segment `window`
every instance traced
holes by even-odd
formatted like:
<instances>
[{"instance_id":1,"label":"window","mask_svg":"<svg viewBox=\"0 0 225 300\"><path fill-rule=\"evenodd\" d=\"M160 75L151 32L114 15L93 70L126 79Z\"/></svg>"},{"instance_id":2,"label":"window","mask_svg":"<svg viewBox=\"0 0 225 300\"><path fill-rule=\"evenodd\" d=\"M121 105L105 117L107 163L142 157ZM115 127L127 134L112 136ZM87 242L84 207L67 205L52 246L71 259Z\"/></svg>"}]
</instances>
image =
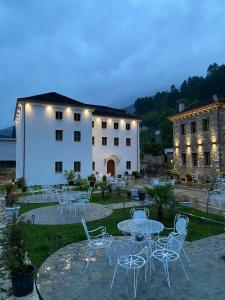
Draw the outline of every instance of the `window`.
<instances>
[{"instance_id":1,"label":"window","mask_svg":"<svg viewBox=\"0 0 225 300\"><path fill-rule=\"evenodd\" d=\"M76 142L80 142L81 140L81 132L79 131L74 131L74 141Z\"/></svg>"},{"instance_id":2,"label":"window","mask_svg":"<svg viewBox=\"0 0 225 300\"><path fill-rule=\"evenodd\" d=\"M95 171L95 162L93 160L92 165L92 170Z\"/></svg>"},{"instance_id":3,"label":"window","mask_svg":"<svg viewBox=\"0 0 225 300\"><path fill-rule=\"evenodd\" d=\"M62 173L63 165L64 164L60 161L56 161L55 164L55 173Z\"/></svg>"},{"instance_id":4,"label":"window","mask_svg":"<svg viewBox=\"0 0 225 300\"><path fill-rule=\"evenodd\" d=\"M92 136L92 145L95 145L95 138L96 137Z\"/></svg>"},{"instance_id":5,"label":"window","mask_svg":"<svg viewBox=\"0 0 225 300\"><path fill-rule=\"evenodd\" d=\"M205 166L210 166L211 161L210 156L210 152L204 152L204 160Z\"/></svg>"},{"instance_id":6,"label":"window","mask_svg":"<svg viewBox=\"0 0 225 300\"><path fill-rule=\"evenodd\" d=\"M120 138L116 137L114 139L114 146L119 146L119 139Z\"/></svg>"},{"instance_id":7,"label":"window","mask_svg":"<svg viewBox=\"0 0 225 300\"><path fill-rule=\"evenodd\" d=\"M203 124L202 122L203 127L203 131L208 131L209 129L209 119L203 119Z\"/></svg>"},{"instance_id":8,"label":"window","mask_svg":"<svg viewBox=\"0 0 225 300\"><path fill-rule=\"evenodd\" d=\"M55 137L56 141L62 141L63 139L63 130L56 130L55 133Z\"/></svg>"},{"instance_id":9,"label":"window","mask_svg":"<svg viewBox=\"0 0 225 300\"><path fill-rule=\"evenodd\" d=\"M126 123L126 130L130 130L130 123Z\"/></svg>"},{"instance_id":10,"label":"window","mask_svg":"<svg viewBox=\"0 0 225 300\"><path fill-rule=\"evenodd\" d=\"M185 166L186 166L186 154L184 153L181 154L182 165Z\"/></svg>"},{"instance_id":11,"label":"window","mask_svg":"<svg viewBox=\"0 0 225 300\"><path fill-rule=\"evenodd\" d=\"M92 128L94 128L95 123L96 122L92 121Z\"/></svg>"},{"instance_id":12,"label":"window","mask_svg":"<svg viewBox=\"0 0 225 300\"><path fill-rule=\"evenodd\" d=\"M102 137L102 145L105 146L107 145L107 137Z\"/></svg>"},{"instance_id":13,"label":"window","mask_svg":"<svg viewBox=\"0 0 225 300\"><path fill-rule=\"evenodd\" d=\"M102 128L105 129L107 128L107 122L102 122Z\"/></svg>"},{"instance_id":14,"label":"window","mask_svg":"<svg viewBox=\"0 0 225 300\"><path fill-rule=\"evenodd\" d=\"M130 138L126 138L126 146L131 146L131 139Z\"/></svg>"},{"instance_id":15,"label":"window","mask_svg":"<svg viewBox=\"0 0 225 300\"><path fill-rule=\"evenodd\" d=\"M80 172L81 170L81 162L79 161L75 161L74 164L74 171L76 172Z\"/></svg>"},{"instance_id":16,"label":"window","mask_svg":"<svg viewBox=\"0 0 225 300\"><path fill-rule=\"evenodd\" d=\"M74 113L74 121L80 121L81 120L81 116L80 113Z\"/></svg>"},{"instance_id":17,"label":"window","mask_svg":"<svg viewBox=\"0 0 225 300\"><path fill-rule=\"evenodd\" d=\"M185 128L185 124L181 124L181 135L185 135L186 131Z\"/></svg>"},{"instance_id":18,"label":"window","mask_svg":"<svg viewBox=\"0 0 225 300\"><path fill-rule=\"evenodd\" d=\"M59 111L54 112L57 114L55 114L56 116L57 121L58 120L62 120L63 118L63 112Z\"/></svg>"},{"instance_id":19,"label":"window","mask_svg":"<svg viewBox=\"0 0 225 300\"><path fill-rule=\"evenodd\" d=\"M197 132L197 128L195 120L194 122L191 122L191 132L192 134Z\"/></svg>"},{"instance_id":20,"label":"window","mask_svg":"<svg viewBox=\"0 0 225 300\"><path fill-rule=\"evenodd\" d=\"M120 123L116 122L114 124L114 129L117 130L119 129L119 124Z\"/></svg>"},{"instance_id":21,"label":"window","mask_svg":"<svg viewBox=\"0 0 225 300\"><path fill-rule=\"evenodd\" d=\"M131 169L131 161L126 161L126 169L129 170Z\"/></svg>"},{"instance_id":22,"label":"window","mask_svg":"<svg viewBox=\"0 0 225 300\"><path fill-rule=\"evenodd\" d=\"M194 166L198 166L198 157L197 153L192 153L192 165Z\"/></svg>"}]
</instances>

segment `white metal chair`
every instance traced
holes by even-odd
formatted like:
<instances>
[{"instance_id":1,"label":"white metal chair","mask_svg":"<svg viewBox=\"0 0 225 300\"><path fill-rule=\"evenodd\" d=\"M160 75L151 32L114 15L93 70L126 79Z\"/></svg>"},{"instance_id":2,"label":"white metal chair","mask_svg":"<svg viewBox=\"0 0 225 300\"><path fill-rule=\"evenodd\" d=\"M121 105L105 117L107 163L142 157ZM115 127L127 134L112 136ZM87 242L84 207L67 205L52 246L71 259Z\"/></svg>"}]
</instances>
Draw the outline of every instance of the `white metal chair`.
<instances>
[{"instance_id":1,"label":"white metal chair","mask_svg":"<svg viewBox=\"0 0 225 300\"><path fill-rule=\"evenodd\" d=\"M182 250L185 256L188 261L189 262L190 262L189 258L183 246L183 243L187 235L188 230L187 229L189 223L189 219L187 216L179 214L176 214L174 220L174 227L172 228L166 228L164 229L171 230L172 230L172 233L175 237L177 233L178 234L181 236L183 236L183 241L181 244ZM162 241L163 239L164 238L159 239Z\"/></svg>"},{"instance_id":2,"label":"white metal chair","mask_svg":"<svg viewBox=\"0 0 225 300\"><path fill-rule=\"evenodd\" d=\"M181 264L183 270L188 281L189 279L185 269L182 261L180 255L182 244L179 242L180 241L172 236L168 239L168 243L164 245L164 247L153 251L152 255L154 256L152 257L159 261L163 264L163 268L165 273L169 289L170 287L170 281L168 264L179 260Z\"/></svg>"},{"instance_id":3,"label":"white metal chair","mask_svg":"<svg viewBox=\"0 0 225 300\"><path fill-rule=\"evenodd\" d=\"M83 217L81 220L87 239L88 243L88 256L86 259L86 265L85 269L86 271L88 267L91 260L91 257L95 250L101 249L105 249L106 251L107 256L109 264L110 266L111 264L111 244L113 240L111 236L106 232L106 228L105 226L101 226L97 228L92 230L88 230L85 219Z\"/></svg>"},{"instance_id":4,"label":"white metal chair","mask_svg":"<svg viewBox=\"0 0 225 300\"><path fill-rule=\"evenodd\" d=\"M139 271L144 267L145 267L145 279L147 282L147 265L148 261L149 251L147 246L142 249L139 253L135 254L129 254L130 249L129 248L129 244L125 245L127 243L123 242L124 249L127 254L120 256L119 254L117 260L111 284L111 289L112 289L117 271L119 267L125 270L127 275L128 271L131 270L133 271L133 275L134 281L133 279L134 293L134 297L136 298L137 285L138 275Z\"/></svg>"},{"instance_id":5,"label":"white metal chair","mask_svg":"<svg viewBox=\"0 0 225 300\"><path fill-rule=\"evenodd\" d=\"M134 219L148 219L149 215L149 210L146 208L137 208L139 209L132 208L130 211L131 218Z\"/></svg>"}]
</instances>

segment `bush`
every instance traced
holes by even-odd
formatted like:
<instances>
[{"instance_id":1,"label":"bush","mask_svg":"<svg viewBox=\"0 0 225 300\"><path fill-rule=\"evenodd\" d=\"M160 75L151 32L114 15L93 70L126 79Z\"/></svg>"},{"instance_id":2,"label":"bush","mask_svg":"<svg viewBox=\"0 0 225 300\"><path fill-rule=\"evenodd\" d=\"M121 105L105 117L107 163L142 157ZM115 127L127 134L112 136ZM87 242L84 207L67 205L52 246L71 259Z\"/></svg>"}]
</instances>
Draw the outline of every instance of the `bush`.
<instances>
[{"instance_id":1,"label":"bush","mask_svg":"<svg viewBox=\"0 0 225 300\"><path fill-rule=\"evenodd\" d=\"M20 188L25 189L27 186L26 181L24 177L21 177L17 179L16 182L18 188Z\"/></svg>"},{"instance_id":2,"label":"bush","mask_svg":"<svg viewBox=\"0 0 225 300\"><path fill-rule=\"evenodd\" d=\"M0 240L2 247L1 260L4 264L7 270L11 272L14 276L22 276L26 271L28 266L27 263L26 251L25 242L25 236L26 224L21 221L21 220L17 222L15 218L12 223L5 228L2 232L2 236Z\"/></svg>"},{"instance_id":3,"label":"bush","mask_svg":"<svg viewBox=\"0 0 225 300\"><path fill-rule=\"evenodd\" d=\"M12 207L16 199L15 194L15 186L12 184L9 184L5 185L6 192L5 203L6 207Z\"/></svg>"}]
</instances>

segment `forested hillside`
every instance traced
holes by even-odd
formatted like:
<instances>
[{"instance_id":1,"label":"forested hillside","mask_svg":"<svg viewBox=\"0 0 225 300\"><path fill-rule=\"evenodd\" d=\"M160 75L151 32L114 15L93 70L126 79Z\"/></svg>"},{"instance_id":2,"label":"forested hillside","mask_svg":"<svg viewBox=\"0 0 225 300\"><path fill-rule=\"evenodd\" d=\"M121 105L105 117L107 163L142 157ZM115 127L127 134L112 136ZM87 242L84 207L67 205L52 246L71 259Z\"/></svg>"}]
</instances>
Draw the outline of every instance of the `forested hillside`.
<instances>
[{"instance_id":1,"label":"forested hillside","mask_svg":"<svg viewBox=\"0 0 225 300\"><path fill-rule=\"evenodd\" d=\"M154 134L155 130L160 130L161 134L162 148L172 146L172 124L167 118L168 116L177 112L179 99L185 98L186 106L188 109L197 104L203 104L214 95L217 94L218 96L225 97L225 65L219 65L215 63L210 65L209 64L205 77L201 76L194 76L184 80L180 87L178 88L174 85L172 85L169 91L158 92L153 96L149 96L138 98L135 102L135 114L141 117L142 121L142 126L148 127L145 132L142 132L141 141L142 147L142 151L147 152L152 152L151 148L154 148L155 141ZM157 149L161 148L157 145L155 145Z\"/></svg>"}]
</instances>

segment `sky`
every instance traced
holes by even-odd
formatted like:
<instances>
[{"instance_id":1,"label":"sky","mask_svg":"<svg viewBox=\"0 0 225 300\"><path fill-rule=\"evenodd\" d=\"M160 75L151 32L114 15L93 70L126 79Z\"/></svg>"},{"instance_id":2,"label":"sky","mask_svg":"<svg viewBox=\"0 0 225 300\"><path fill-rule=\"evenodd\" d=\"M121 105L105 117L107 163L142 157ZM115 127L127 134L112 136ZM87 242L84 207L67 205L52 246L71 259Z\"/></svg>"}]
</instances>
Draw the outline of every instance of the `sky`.
<instances>
[{"instance_id":1,"label":"sky","mask_svg":"<svg viewBox=\"0 0 225 300\"><path fill-rule=\"evenodd\" d=\"M199 75L205 75L208 65L214 62L221 64L225 63L225 0L219 0L74 0L0 0L0 128L12 125L16 99L22 97L54 91L84 102L123 107L134 102L137 97L149 96L162 89L167 90L173 84L180 85L188 76Z\"/></svg>"}]
</instances>

